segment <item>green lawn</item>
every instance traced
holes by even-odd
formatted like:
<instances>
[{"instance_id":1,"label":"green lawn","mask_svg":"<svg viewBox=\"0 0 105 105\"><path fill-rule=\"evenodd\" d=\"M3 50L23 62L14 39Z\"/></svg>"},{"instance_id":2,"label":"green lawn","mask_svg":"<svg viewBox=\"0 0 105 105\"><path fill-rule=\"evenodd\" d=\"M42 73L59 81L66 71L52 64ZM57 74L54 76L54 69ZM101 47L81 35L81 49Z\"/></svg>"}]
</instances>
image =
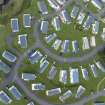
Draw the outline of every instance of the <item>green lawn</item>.
<instances>
[{"instance_id":1,"label":"green lawn","mask_svg":"<svg viewBox=\"0 0 105 105\"><path fill-rule=\"evenodd\" d=\"M76 19L72 19L72 23L68 25L66 24L61 23L61 30L59 32L55 31L53 27L51 25L51 20L49 20L49 30L48 34L50 34L54 32L57 34L57 38L62 40L62 41L66 40L70 40L70 48L69 46L70 52L62 55L63 56L69 58L67 57L73 56L71 57L76 56L81 56L86 53L90 52L93 48L91 46L89 50L87 50L83 51L82 46L82 37L86 37L85 36L90 40L90 37L95 35L93 34L92 33L92 29L90 28L89 30L85 31L82 27L82 25L78 25L76 22ZM96 44L97 46L102 44L105 42L101 39L100 35L102 32L105 25L104 23L100 22L100 26L99 30L100 30L98 34L96 36ZM72 42L73 40L77 40L79 45L79 48L80 50L78 54L73 54L72 51ZM51 48L51 46L54 42L55 40L50 43L51 44L46 44L45 40L44 42L43 40L43 36L44 36L42 33L41 38L42 42L44 43L46 47L48 46L51 51L58 55L60 54L60 49L59 47L59 51L55 51L55 50ZM70 14L72 9L73 9L74 5L73 3L69 8L66 8L66 9L68 13L69 14ZM88 13L85 18L83 23L85 22L88 15ZM78 29L78 27L81 27L81 30Z\"/></svg>"},{"instance_id":2,"label":"green lawn","mask_svg":"<svg viewBox=\"0 0 105 105\"><path fill-rule=\"evenodd\" d=\"M72 67L78 67L80 71L80 69L79 66L82 65L88 69L89 73L89 77L90 77L89 81L86 81L82 79L82 75L81 70L79 74L80 76L80 82L81 80L80 84L73 86L69 83L69 77L68 79L68 83L65 87L63 84L59 83L59 71L62 69L70 70L69 69L70 65L69 64L64 64L62 65L57 63L57 65L56 63L57 69L58 71L56 76L54 80L52 81L51 81L47 79L48 73L49 70L51 65L49 65L49 66L46 71L45 71L43 75L39 75L38 71L39 69L39 64L30 65L28 61L27 60L26 58L25 63L26 65L19 70L19 73L25 72L34 73L39 77L34 81L28 82L27 84L31 90L31 84L37 82L41 82L45 84L47 86L46 89L49 89L57 87L61 87L63 92L68 89L71 89L73 92L73 96L76 94L76 91L79 85L82 84L85 88L86 86L86 90L87 90L85 94L84 95L84 96L88 96L90 93L91 92L95 92L97 88L97 84L104 76L100 70L98 70L98 72L100 76L96 79L93 77L92 71L91 73L89 66L88 68L88 63L92 63L94 62L90 60L84 64L79 64L75 63L71 64ZM87 31L83 31L75 30L75 28L73 27L77 26L76 22L75 21L77 20L72 20L72 23L69 25L61 24L61 30L63 31L57 32L56 32L58 36L61 40L69 39L71 41L76 39L77 41L78 39L79 45L81 45L82 44L81 39L85 34L88 37L90 37L92 34L91 30ZM53 103L61 103L58 99L58 95L55 97L45 97L45 91L43 92L34 92L38 94L38 96L42 97L42 100L44 97L44 99L49 101ZM87 53L85 52L80 51L80 53L76 55L74 55L70 53L66 55L64 55L65 57L76 56L80 56L85 53ZM42 42L44 43L47 48L48 46L50 50L56 54L60 54L59 53L55 51L50 48L50 45L45 44L44 40L43 42L43 37L41 37ZM100 35L97 35L96 40L97 44L99 45L103 43L101 39L100 40ZM74 97L73 97L71 97L69 101L69 99L65 102L67 103L71 103L76 101ZM51 24L49 27L50 28L49 33L54 32L56 31L52 28ZM104 25L105 24L100 24L100 30L99 34L100 34ZM67 10L69 13L70 15L71 10L73 7L72 5L69 9L68 7ZM50 62L50 64L53 63L53 59L52 61L49 57L48 59ZM82 50L81 46L80 46L79 46L81 50ZM68 72L68 77L69 75L69 71ZM89 49L92 50L92 49L93 48ZM26 68L31 68L29 69ZM42 50L41 52L43 52ZM93 82L91 82L92 80ZM92 83L94 82L94 84ZM88 50L87 52L88 53Z\"/></svg>"},{"instance_id":3,"label":"green lawn","mask_svg":"<svg viewBox=\"0 0 105 105\"><path fill-rule=\"evenodd\" d=\"M0 15L0 22L1 24L5 24L6 25L9 20L12 16L17 16L20 12L22 10L22 6L25 0L20 0L22 1L17 0L13 0L12 4L8 7L7 7L4 9L3 10Z\"/></svg>"},{"instance_id":4,"label":"green lawn","mask_svg":"<svg viewBox=\"0 0 105 105\"><path fill-rule=\"evenodd\" d=\"M16 100L12 94L7 90L9 89L3 89L3 91L7 93L12 100L12 103L8 105L26 105L31 101L33 101L28 98L29 99L23 98L26 97L25 92L24 94L23 90L19 89L21 88L19 87L14 83L13 83L8 86L9 87L13 86L13 85L17 87L17 89L21 92L22 96L22 99L20 100ZM1 103L0 101L0 105L4 105ZM39 104L34 103L37 105Z\"/></svg>"},{"instance_id":5,"label":"green lawn","mask_svg":"<svg viewBox=\"0 0 105 105\"><path fill-rule=\"evenodd\" d=\"M47 78L49 70L50 70L51 65L53 62L54 61L48 58L48 60L50 63L50 64L43 74L39 74L38 72L39 68L39 63L37 64L31 65L27 59L25 59L25 66L20 68L19 71L20 75L23 72L35 73L37 75L37 79L35 81L31 81L27 83L27 87L28 85L31 91L31 85L32 83L36 83L41 82L46 85L46 89L56 88L57 87L61 87L62 89L62 93L69 89L72 90L73 94L74 95L65 102L68 103L72 103L76 101L77 101L74 97L76 93L76 91L79 85L83 85L86 89L86 91L84 95L82 96L86 96L90 95L91 92L96 92L97 90L97 85L102 78L104 77L104 73L103 73L99 70L97 69L98 74L98 78L95 79L93 76L93 73L91 71L89 65L88 67L89 63L91 64L94 62L91 60L87 61L89 62L84 63L80 63L64 64L63 65L61 64L56 63L57 70L57 74L55 78L53 78L55 79L51 81ZM75 85L71 85L70 83L69 72L69 68L70 66L75 68L75 67L79 69L79 72L80 84ZM59 82L59 71L63 69L66 70L67 70L68 74L68 81L67 85L64 86L64 85ZM50 102L55 103L61 103L58 98L59 95L52 97L45 97L45 91L41 91L43 92L34 92L39 96L43 98L41 99L44 99ZM82 78L82 73L80 68L80 64L81 65L86 68L87 68L87 69L89 73L89 80L87 81ZM39 50L42 52L40 49ZM28 68L30 69L27 69Z\"/></svg>"},{"instance_id":6,"label":"green lawn","mask_svg":"<svg viewBox=\"0 0 105 105\"><path fill-rule=\"evenodd\" d=\"M94 101L91 101L85 104L86 105L94 105L93 102Z\"/></svg>"},{"instance_id":7,"label":"green lawn","mask_svg":"<svg viewBox=\"0 0 105 105\"><path fill-rule=\"evenodd\" d=\"M87 62L80 63L64 64L63 65L58 63L56 63L57 70L57 74L55 78L51 81L47 79L49 68L50 70L51 64L54 62L49 56L48 60L50 63L49 67L47 69L44 73L40 75L38 72L39 68L39 64L37 64L31 65L27 59L27 57L24 61L24 62L23 66L19 69L19 76L23 72L35 73L36 74L38 78L34 81L28 82L27 85L29 89L31 89L31 85L32 83L41 82L45 84L46 85L46 89L52 89L50 88L60 87L62 88L62 92L64 92L69 89L71 89L73 93L73 96L65 102L68 103L72 103L76 101L77 101L74 97L76 93L78 86L82 84L85 88L86 86L86 91L84 95L84 96L88 96L90 93L91 92L95 92L97 88L97 84L104 76L104 74L99 70L97 70L99 74L99 77L96 79L94 78L92 73L89 67L88 66L89 63L93 63L92 59ZM10 13L12 8L10 8L6 14L9 18L8 23L9 21L9 23L5 25L5 23L0 29L0 42L1 40L0 49L0 56L4 50L7 49L8 49L8 47L5 42L6 37L8 36L11 31L10 26L10 17L18 17L19 19L20 32L15 34L13 42L13 47L17 49L20 53L22 53L27 49L21 49L19 45L17 43L18 35L27 33L28 35L28 49L35 41L35 40L32 35L32 33L33 29L24 29L23 26L23 22L22 17L24 13L29 13L37 19L40 17L40 13L38 11L37 4L37 0L32 0L25 2L24 1L19 2L19 0L17 0L17 8L21 7L20 3L24 8L20 8L18 13L14 16L13 14L15 13ZM81 56L85 53L87 53L93 49L91 48L90 50L83 52L81 47L82 45L82 37L85 36L89 37L92 35L91 30L91 29L88 31L80 31L74 28L79 26L76 24L76 20L72 20L72 23L68 25L66 25L62 23L61 26L61 30L60 32L56 32L58 36L61 40L69 39L70 41L75 40L77 40L79 43L80 52L76 55L69 53L62 56L66 57ZM81 71L80 71L79 71L80 79L80 84L74 85L73 87L70 83L69 76L69 71L68 71L70 66L73 67L79 68L80 69L79 65L82 65L88 69L89 73L89 81L87 81L83 80ZM59 71L62 69L66 69L68 72L68 84L64 86L64 85L59 82ZM45 95L45 91L43 92L35 92L37 95L41 97L41 98L53 103L61 103L58 98L58 95L54 97L46 97ZM101 23L100 24L100 31L96 38L97 45L104 43L100 38L100 35L102 31L102 29L105 25L105 24ZM24 99L20 100L22 101L12 101L14 102L10 105L25 105L28 101ZM49 47L50 50L54 53L59 55L59 52L53 50L50 46L51 46L51 44L49 45L45 44L45 42L43 41L43 37L41 37L42 42L44 43L46 47ZM69 14L70 14L74 4L68 8L66 8ZM55 31L51 25L49 27L49 33L55 32ZM47 0L46 3L47 4L49 13L53 10L48 6ZM92 102L90 102L86 105L92 105ZM100 61L100 57L96 57L95 59L99 59ZM70 45L70 50L71 52L72 48ZM39 50L43 53L43 52L40 48ZM1 16L1 20L3 21ZM0 58L2 59L1 55ZM91 8L90 6L89 8ZM9 13L9 17L8 15ZM51 21L50 22L51 24Z\"/></svg>"},{"instance_id":8,"label":"green lawn","mask_svg":"<svg viewBox=\"0 0 105 105\"><path fill-rule=\"evenodd\" d=\"M87 9L88 7L90 11L91 10L93 13L97 13L98 11L98 10L91 2L91 0L88 4Z\"/></svg>"}]
</instances>

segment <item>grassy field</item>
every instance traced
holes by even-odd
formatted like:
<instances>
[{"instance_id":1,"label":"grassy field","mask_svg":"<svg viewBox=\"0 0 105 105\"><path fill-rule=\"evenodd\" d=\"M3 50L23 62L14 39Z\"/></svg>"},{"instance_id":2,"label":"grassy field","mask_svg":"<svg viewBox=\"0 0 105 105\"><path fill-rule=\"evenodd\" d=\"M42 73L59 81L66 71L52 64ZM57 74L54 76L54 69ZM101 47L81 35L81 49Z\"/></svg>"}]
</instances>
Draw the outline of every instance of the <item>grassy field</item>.
<instances>
[{"instance_id":1,"label":"grassy field","mask_svg":"<svg viewBox=\"0 0 105 105\"><path fill-rule=\"evenodd\" d=\"M88 4L87 9L88 7L90 11L91 10L93 13L97 13L98 11L98 10L91 2L91 0Z\"/></svg>"},{"instance_id":2,"label":"grassy field","mask_svg":"<svg viewBox=\"0 0 105 105\"><path fill-rule=\"evenodd\" d=\"M46 85L46 89L49 89L57 87L61 87L62 89L62 93L69 89L72 90L73 94L74 95L65 102L68 103L72 103L76 101L77 101L74 97L76 93L78 86L82 84L85 88L86 86L86 91L84 95L84 96L88 96L91 92L95 92L97 88L97 84L104 76L104 74L99 70L97 70L99 75L100 76L96 79L94 78L92 73L88 65L89 63L93 63L92 59L87 62L81 63L63 64L56 63L57 70L57 74L53 81L47 79L48 73L49 69L50 71L51 64L54 62L49 56L48 60L50 63L49 67L47 69L43 74L39 74L38 72L39 68L39 64L37 64L31 65L27 59L27 58L25 59L24 64L19 70L19 74L21 77L21 73L24 72L34 73L37 75L37 79L34 81L28 82L27 85L31 90L31 85L32 83L41 82L45 84ZM1 25L0 32L0 39L1 43L0 48L0 56L4 50L7 49L8 49L8 47L5 42L6 37L8 36L11 31L10 26L10 18L13 17L18 17L19 19L20 32L15 35L12 46L17 49L20 53L22 53L27 49L21 49L19 45L17 44L18 36L18 35L27 33L28 35L28 49L35 41L35 40L32 36L32 29L27 29L23 28L23 21L22 17L24 13L29 13L34 17L37 19L39 18L41 14L39 12L37 6L37 1L35 0L31 0L27 2L24 2L24 0L20 2L19 1L21 0L15 0L19 3L17 3L17 8L19 8L19 10L17 13L18 14L10 13L12 8L9 9L7 14L6 12L3 16L7 15L8 19L7 19L9 23L5 25L6 24ZM79 43L80 51L77 55L74 55L71 53L64 55L63 55L64 57L77 56L81 56L85 53L86 53L90 52L88 51L83 52L81 47L82 43L82 37L85 36L90 37L92 34L91 29L88 31L80 31L75 29L76 25L78 28L78 25L76 24L76 20L72 20L72 23L69 25L61 24L61 30L60 32L56 32L58 36L61 40L69 39L71 41L76 39ZM71 85L70 83L69 74L69 66L79 68L80 84L75 85ZM65 86L59 82L59 71L63 69L67 70L68 74L68 82ZM46 97L45 95L45 91L41 92L35 92L37 95L41 97L41 98L53 103L61 103L58 98L58 95L54 97ZM80 65L82 65L88 69L89 73L89 80L87 81L83 80L81 71L80 70ZM101 23L100 24L100 31L96 38L97 45L104 43L100 38L100 35L102 31L102 29L105 25ZM25 105L28 101L24 99L20 100L22 101L12 101L14 102L10 105ZM50 50L54 53L59 55L59 52L57 52L52 49L51 49L50 45L45 44L44 40L43 42L43 37L41 37L42 42L44 43L47 48L48 46ZM73 5L68 8L66 8L69 14L70 14L73 7ZM49 33L55 32L55 31L50 24L50 28ZM49 14L52 10L48 5L47 1L46 3L49 11ZM86 104L88 105L92 105L92 102L90 102ZM1 18L0 21L4 23L1 16ZM25 7L20 9L21 5L18 4L22 4L22 7ZM72 48L70 45L70 50L71 52ZM100 57L96 57L96 58L100 60ZM91 4L89 8L93 8L91 6ZM43 52L40 48L39 51L40 49L43 54ZM92 50L93 48L89 49ZM0 58L2 59L1 55ZM8 15L9 13L9 17ZM2 105L1 103L0 105Z\"/></svg>"},{"instance_id":3,"label":"grassy field","mask_svg":"<svg viewBox=\"0 0 105 105\"><path fill-rule=\"evenodd\" d=\"M26 96L24 93L16 84L13 83L8 86L9 87L13 86L13 85L17 87L17 88L20 92L22 95L22 99L20 100L16 100L12 94L7 90L9 89L3 89L3 91L7 93L10 98L12 99L12 103L8 105L26 105L27 104L31 101L28 97L27 99L23 97L27 97ZM1 103L0 101L0 105L4 105ZM36 105L38 105L37 103Z\"/></svg>"},{"instance_id":4,"label":"grassy field","mask_svg":"<svg viewBox=\"0 0 105 105\"><path fill-rule=\"evenodd\" d=\"M48 34L56 32L55 33L57 34L57 38L63 41L66 40L70 40L70 47L69 45L70 52L68 52L68 53L61 55L65 57L76 56L80 56L89 52L94 48L92 47L91 46L89 50L87 50L83 51L82 46L82 37L86 37L85 36L90 40L91 35L92 36L95 36L96 37L96 44L97 46L102 44L103 43L105 42L103 41L102 40L100 36L102 32L105 25L104 23L100 22L100 24L99 33L96 35L93 34L92 31L92 26L89 30L85 31L82 27L83 24L82 25L78 25L76 22L76 19L70 19L72 20L71 24L68 25L66 24L61 23L61 30L59 32L55 31L53 27L51 25L51 21L49 21L50 25L49 26L49 30ZM73 54L72 51L72 46L71 42L74 40L77 40L79 45L79 48L80 50L78 54ZM48 46L44 40L43 42L43 34L41 37L42 41L45 45L49 47L50 50L56 54L58 54L59 56L60 52L60 47L58 51L53 50L55 49L52 50L51 46L54 42L56 40L52 41ZM67 7L66 9L68 13L69 14L70 14L74 6L75 5L71 5L68 9ZM85 22L86 19L88 15L86 13L86 16L83 23ZM78 27L81 27L81 30L78 29Z\"/></svg>"},{"instance_id":5,"label":"grassy field","mask_svg":"<svg viewBox=\"0 0 105 105\"><path fill-rule=\"evenodd\" d=\"M98 78L94 78L93 74L89 66L88 65L93 63L94 62L90 60L89 62L83 63L79 64L81 63L66 64L62 64L64 65L56 63L55 65L57 68L57 73L54 79L55 80L50 80L46 77L48 77L48 73L53 62L54 61L49 58L48 57L48 62L49 60L50 64L43 74L39 74L38 72L39 68L39 63L37 64L31 65L27 59L25 59L24 64L25 62L25 66L20 68L19 71L20 76L22 72L32 73L36 74L37 78L35 81L31 81L27 83L27 85L30 89L31 91L31 84L33 83L37 83L41 82L41 83L45 84L47 90L48 89L59 87L61 87L62 91L62 93L69 89L73 92L73 96L66 101L66 103L72 103L76 101L77 101L74 97L76 93L76 91L79 85L83 85L86 89L86 91L84 95L82 96L87 96L91 94L92 91L93 93L97 91L97 82L98 84L103 77L104 79L104 76L105 74L101 72L101 71L97 69L98 74ZM69 72L69 68L70 66L76 68L80 69L79 70L79 75L80 83L76 85L71 85L70 83ZM41 97L41 98L53 103L61 103L58 98L59 96L59 95L52 97L45 97L45 91L39 92L37 92L35 91L36 94ZM67 82L68 81L66 85L63 85L63 84L59 82L59 74L60 70L64 70L62 69L67 70L68 74L68 78ZM87 81L83 79L82 74L80 67L81 64L85 69L86 67L89 73L89 80ZM40 51L42 52L41 49ZM96 59L99 60L101 59ZM31 68L29 69L26 68Z\"/></svg>"},{"instance_id":6,"label":"grassy field","mask_svg":"<svg viewBox=\"0 0 105 105\"><path fill-rule=\"evenodd\" d=\"M68 89L71 89L73 92L73 97L72 97L65 102L67 103L71 103L76 101L74 97L75 93L76 95L76 90L79 85L82 84L85 88L86 86L86 90L87 90L85 94L84 95L84 96L88 96L91 92L95 92L97 88L97 83L101 80L104 75L99 69L98 72L100 76L99 76L96 80L93 76L92 72L89 72L89 78L90 77L89 81L87 81L83 80L81 71L79 74L80 76L80 82L81 80L80 84L76 85L77 86L72 86L69 82L69 77L68 79L68 84L65 86L59 82L59 71L62 69L66 69L68 71L69 69L70 65L69 64L65 64L61 65L60 64L56 64L57 68L58 71L56 76L54 80L52 81L51 81L46 78L44 78L48 76L48 72L50 68L52 62L53 64L53 61L52 60L48 58L48 59L50 62L50 64L46 71L45 71L43 75L39 75L38 72L39 68L39 64L31 65L27 62L27 60L25 61L26 63L25 67L24 67L18 71L20 71L20 73L25 72L29 72L34 73L38 76L37 80L27 83L27 84L31 90L31 84L37 82L41 82L45 84L46 85L46 89L50 89L56 87L61 87L63 92ZM69 39L69 40L73 40L77 39L79 43L80 46L81 44L81 39L85 34L88 37L90 37L92 34L91 30L87 31L83 31L75 30L74 26L78 25L74 22L77 20L72 20L72 23L69 25L67 25L61 24L61 30L63 31L57 32L58 37L62 40ZM43 99L44 96L44 99L53 103L61 103L58 99L58 95L55 97L45 97L45 91L43 92L34 92L36 93ZM88 62L85 63L87 64L71 64L73 68L74 67L78 67L80 70L79 66L82 65L88 69L88 71L90 71L90 68L88 66ZM81 52L77 55L74 55L70 53L64 56L66 57L75 56L79 56L83 54L81 50ZM102 44L102 42L99 35L97 35L97 44ZM50 25L50 28L49 33L54 32L54 30ZM102 27L105 25L103 24L100 25L100 30L99 34L101 33L102 29ZM69 13L69 15L73 6L72 6L68 9L67 10ZM54 51L51 49L49 49L53 52L57 54L59 53L55 51ZM50 46L45 44L45 46L50 48ZM93 61L89 61L89 63L93 63ZM42 37L42 42L44 43L43 39ZM30 70L27 70L27 68L30 68ZM81 45L80 48L82 50ZM68 72L68 76L69 76L69 72ZM42 50L41 52L43 52ZM86 53L85 51L84 53ZM92 80L93 82L91 82ZM94 84L92 83L94 82ZM91 88L90 86L91 84ZM88 54L88 51L87 52Z\"/></svg>"},{"instance_id":7,"label":"grassy field","mask_svg":"<svg viewBox=\"0 0 105 105\"><path fill-rule=\"evenodd\" d=\"M27 35L28 33L28 38L27 36L28 42L28 48L27 49L35 43L35 39L33 38L32 33L34 29L32 28L27 29L23 28L23 15L24 13L28 13L32 15L32 17L36 19L40 18L40 14L41 15L39 11L38 12L37 1L35 0L31 0L29 3L30 3L30 7L29 5L28 7L28 2L23 5L24 6L27 8L23 10L25 11L22 11L17 17L19 18L20 32L18 33L16 33L16 37L14 38L13 45L14 49L15 48L22 53L27 50L25 49L21 49L17 42L18 40L18 35L26 33ZM46 4L48 8L48 11L50 14L51 10L51 9L48 5L47 1L46 0Z\"/></svg>"},{"instance_id":8,"label":"grassy field","mask_svg":"<svg viewBox=\"0 0 105 105\"><path fill-rule=\"evenodd\" d=\"M94 105L93 102L94 101L91 101L85 104L86 105Z\"/></svg>"}]
</instances>

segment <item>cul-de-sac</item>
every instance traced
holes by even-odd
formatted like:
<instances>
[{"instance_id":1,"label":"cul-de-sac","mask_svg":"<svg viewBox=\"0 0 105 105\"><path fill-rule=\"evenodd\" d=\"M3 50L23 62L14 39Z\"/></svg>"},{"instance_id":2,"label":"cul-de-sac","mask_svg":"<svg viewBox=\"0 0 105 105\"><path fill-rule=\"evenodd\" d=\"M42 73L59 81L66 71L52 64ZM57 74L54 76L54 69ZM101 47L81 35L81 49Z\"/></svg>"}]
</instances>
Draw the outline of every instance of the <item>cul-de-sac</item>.
<instances>
[{"instance_id":1,"label":"cul-de-sac","mask_svg":"<svg viewBox=\"0 0 105 105\"><path fill-rule=\"evenodd\" d=\"M105 105L105 0L0 0L0 105Z\"/></svg>"}]
</instances>

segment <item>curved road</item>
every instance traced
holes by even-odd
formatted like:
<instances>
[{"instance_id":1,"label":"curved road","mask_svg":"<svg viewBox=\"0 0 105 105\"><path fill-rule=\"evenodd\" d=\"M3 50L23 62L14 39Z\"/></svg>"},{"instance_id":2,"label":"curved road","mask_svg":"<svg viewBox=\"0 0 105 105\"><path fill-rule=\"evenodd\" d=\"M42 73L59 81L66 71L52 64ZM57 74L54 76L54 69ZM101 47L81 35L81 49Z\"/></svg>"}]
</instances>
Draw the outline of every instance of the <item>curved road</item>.
<instances>
[{"instance_id":1,"label":"curved road","mask_svg":"<svg viewBox=\"0 0 105 105\"><path fill-rule=\"evenodd\" d=\"M97 52L103 49L104 47L105 49L105 46L103 45L99 46L95 48L90 52L89 53L84 55L81 57L73 57L67 58L61 57L52 53L49 49L45 47L43 43L41 43L40 36L39 28L40 22L36 21L38 22L35 21L35 23L33 27L34 29L33 36L35 37L36 41L36 43L24 53L20 55L19 53L19 55L18 62L17 60L15 67L14 65L13 71L10 72L7 76L5 80L1 85L0 83L0 87L2 87L2 88L14 81L20 86L27 95L30 98L37 102L41 105L53 105L41 99L31 92L27 87L23 81L19 78L17 74L20 67L23 62L23 61L26 56L28 52L29 51L36 48L41 48L44 52L46 54L54 60L60 63L67 63L78 62L82 62L87 60L95 56ZM68 105L82 105L92 99L94 99L100 96L104 96L105 94L105 90L104 92L103 90L99 92L94 94L87 97L85 97L79 101L73 104L65 104ZM56 12L53 14L51 14L46 17L46 16L42 18L48 18L54 16L60 12L59 10L58 12ZM70 3L72 3L73 0L68 0L68 1L63 8ZM11 38L10 40L8 36L7 41L10 45L11 42Z\"/></svg>"},{"instance_id":2,"label":"curved road","mask_svg":"<svg viewBox=\"0 0 105 105\"><path fill-rule=\"evenodd\" d=\"M42 99L35 94L35 91L34 93L28 89L25 83L23 83L25 82L21 80L20 77L18 77L15 79L15 83L19 85L17 86L20 86L23 91L25 92L28 97L41 105L64 105L63 103L61 104L53 104L49 103L46 101ZM83 105L88 102L88 101L93 100L101 96L105 96L105 90L101 90L103 91L97 92L86 97L80 99L80 101L75 102L77 103L70 104L64 104L66 105Z\"/></svg>"},{"instance_id":3,"label":"curved road","mask_svg":"<svg viewBox=\"0 0 105 105\"><path fill-rule=\"evenodd\" d=\"M57 60L57 61L62 63L66 62L66 60L68 59L64 58L63 58L56 55L51 52L47 48L46 49L42 43L41 43L40 39L39 35L40 37L39 27L40 23L39 22L35 22L34 26L34 30L33 34L36 39L36 41L32 47L30 48L24 53L20 55L18 61L13 69L13 71L11 71L6 79L1 85L1 87L4 87L12 82L14 82L14 81L19 85L22 90L23 88L23 90L27 95L28 96L32 99L39 103L41 105L53 105L41 99L34 94L29 90L28 90L26 85L22 82L22 80L18 78L17 72L19 69L24 59L27 55L27 53L31 50L39 47L40 48L50 57L52 57L52 59ZM88 98L87 97L78 102L75 103L77 104L68 104L71 105L81 105L85 103L86 101L87 103L89 99L90 101L90 99L98 97L100 95L102 96L103 94L102 93L104 92L100 92L100 94L97 93L97 96L96 93L93 97L93 95ZM82 56L85 58L83 59L82 60L87 60L88 58L88 56L91 56L90 57L94 55L100 50L104 48L103 46L98 46L100 47L96 47L91 53L90 51L90 55L88 55ZM67 61L69 63L75 61L73 60L72 61L71 58L68 58L69 59L71 60L69 61L69 62ZM75 59L76 59L77 62L77 58L75 57L72 58L73 59ZM81 58L82 57L78 58L79 59L80 62L81 60Z\"/></svg>"},{"instance_id":4,"label":"curved road","mask_svg":"<svg viewBox=\"0 0 105 105\"><path fill-rule=\"evenodd\" d=\"M94 57L97 53L99 51L103 50L105 48L105 44L95 47L95 48L86 54L82 55L84 56L77 57L73 57L65 58L55 54L49 50L49 49L45 47L44 42L43 44L40 38L40 34L41 36L40 32L39 28L40 30L40 22L36 21L35 22L35 23L33 27L34 27L34 29L33 36L34 36L36 40L38 45L39 45L39 49L40 47L44 52L44 53L54 60L55 61L59 63L68 63L79 62L83 62L90 59L94 58Z\"/></svg>"}]
</instances>

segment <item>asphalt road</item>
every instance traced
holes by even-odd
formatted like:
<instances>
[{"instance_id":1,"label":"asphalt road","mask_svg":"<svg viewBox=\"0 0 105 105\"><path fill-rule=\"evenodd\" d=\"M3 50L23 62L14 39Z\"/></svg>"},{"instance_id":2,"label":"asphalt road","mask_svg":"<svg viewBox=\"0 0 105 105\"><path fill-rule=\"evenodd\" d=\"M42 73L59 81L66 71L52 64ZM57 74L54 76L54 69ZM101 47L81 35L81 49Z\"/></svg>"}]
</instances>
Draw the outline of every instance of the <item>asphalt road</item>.
<instances>
[{"instance_id":1,"label":"asphalt road","mask_svg":"<svg viewBox=\"0 0 105 105\"><path fill-rule=\"evenodd\" d=\"M17 76L16 80L15 78L15 82L18 86L22 87L21 88L31 100L33 100L41 105L83 105L88 102L88 101L93 100L101 96L105 96L105 90L103 90L99 92L97 92L88 96L89 97L84 97L80 99L80 101L75 102L77 103L69 104L62 104L64 103L60 104L53 104L49 103L46 101L42 99L35 94L35 91L34 93L30 90L28 89L26 84L20 79L21 78Z\"/></svg>"},{"instance_id":2,"label":"asphalt road","mask_svg":"<svg viewBox=\"0 0 105 105\"><path fill-rule=\"evenodd\" d=\"M48 102L44 100L39 97L36 96L33 92L29 90L23 81L18 77L17 78L16 76L15 81L21 88L26 94L29 98L37 102L41 105L54 105L50 103L48 103ZM95 99L100 96L104 96L104 94L105 92L101 91L98 93L96 93L87 97L84 98L77 102L73 104L66 104L69 105L82 105L92 99ZM38 30L39 28L39 23L37 22L35 22L34 28L36 28L34 30L35 34L34 32L35 36L33 37L35 37L37 41L36 42L38 46L42 48L42 44L43 46L45 45L41 43L40 38L39 39L40 34ZM96 50L94 51L93 50L92 57L94 52L96 54L96 51L101 49L104 47L100 47ZM46 50L47 52L48 53L49 51L50 50ZM54 57L53 55L53 59L56 59ZM87 58L86 56L85 61ZM31 50L33 48L32 46ZM44 49L46 49L45 47ZM46 54L48 55L50 54ZM60 59L62 59L61 57Z\"/></svg>"},{"instance_id":3,"label":"asphalt road","mask_svg":"<svg viewBox=\"0 0 105 105\"><path fill-rule=\"evenodd\" d=\"M60 63L66 63L64 62L69 63L76 62L87 61L85 60L89 59L95 55L96 55L96 54L98 51L103 49L104 47L104 45L100 46L99 46L95 48L89 53L77 58L77 57L64 58L56 55L52 53L49 49L45 47L43 43L41 42L40 38L39 25L40 25L39 21L35 21L35 23L33 27L34 29L33 36L35 37L36 41L31 48L30 48L24 53L20 55L19 53L19 55L18 62L17 60L16 64L13 69L7 76L6 78L0 86L2 88L11 83L12 82L16 82L23 90L29 98L37 102L41 105L53 105L43 100L39 97L38 97L29 90L25 84L18 76L18 71L21 66L21 64L22 64L25 57L26 57L27 53L33 49L37 48L41 48L44 52L46 54L55 61L59 62ZM105 90L104 92L103 90L99 92L94 94L87 97L85 97L79 101L73 104L66 104L69 105L82 105L92 99L95 99L100 96L104 96L105 94ZM58 14L59 14L60 11L56 11L58 12L52 12L54 13L50 14L46 17L47 16L43 17L41 18L47 19L45 18L49 18ZM74 1L75 0L68 0L68 2L61 8L64 8ZM11 42L11 40L9 37L7 40L8 44L12 43Z\"/></svg>"},{"instance_id":4,"label":"asphalt road","mask_svg":"<svg viewBox=\"0 0 105 105\"><path fill-rule=\"evenodd\" d=\"M35 102L40 104L41 105L54 105L52 104L51 104L37 96L35 93L34 91L34 93L30 90L28 89L26 83L25 85L24 81L21 80L20 77L17 76L15 80L15 82L23 91L30 99L35 101Z\"/></svg>"},{"instance_id":5,"label":"asphalt road","mask_svg":"<svg viewBox=\"0 0 105 105\"><path fill-rule=\"evenodd\" d=\"M39 31L40 27L39 29L40 25L40 22L36 21L34 26L32 27L34 27L34 31L33 36L34 36L36 40L38 45L39 45L39 49L40 47L46 55L49 55L47 56L53 59L53 60L59 63L68 63L79 62L83 62L93 58L94 60L94 56L98 53L96 52L103 50L105 47L105 45L104 44L96 47L94 48L92 49L94 50L92 50L86 54L83 55L79 57L71 57L67 58L63 57L60 56L55 54L48 49L50 48L46 48L44 44L44 42L43 44L40 38L41 34L40 33L40 29Z\"/></svg>"}]
</instances>

